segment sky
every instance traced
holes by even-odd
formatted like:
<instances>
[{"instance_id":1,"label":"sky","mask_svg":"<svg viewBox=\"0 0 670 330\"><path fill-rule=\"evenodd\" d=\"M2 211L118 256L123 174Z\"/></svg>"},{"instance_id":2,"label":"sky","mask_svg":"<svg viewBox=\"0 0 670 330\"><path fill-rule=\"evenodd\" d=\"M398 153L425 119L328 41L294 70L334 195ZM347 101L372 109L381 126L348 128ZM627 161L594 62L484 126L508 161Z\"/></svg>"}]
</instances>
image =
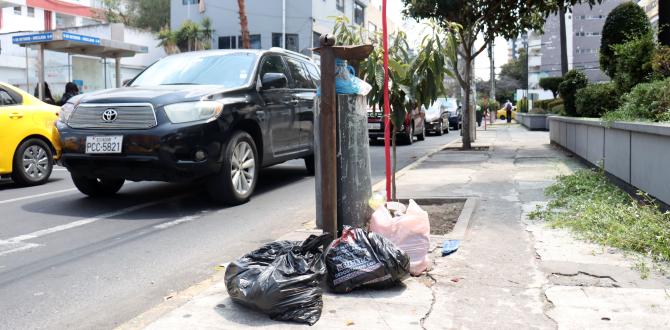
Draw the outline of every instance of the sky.
<instances>
[{"instance_id":1,"label":"sky","mask_svg":"<svg viewBox=\"0 0 670 330\"><path fill-rule=\"evenodd\" d=\"M499 73L500 67L508 61L507 41L503 38L497 38L494 44L494 57L496 72ZM490 76L490 64L487 52L485 51L476 58L475 65L475 73L477 77L487 81ZM423 31L423 24L417 22L412 19L406 19L404 23L409 39L417 43L421 40ZM396 22L402 22L403 18L402 11L404 7L402 0L387 0L387 16ZM372 0L372 5L381 5L381 0ZM484 42L481 39L480 44Z\"/></svg>"}]
</instances>

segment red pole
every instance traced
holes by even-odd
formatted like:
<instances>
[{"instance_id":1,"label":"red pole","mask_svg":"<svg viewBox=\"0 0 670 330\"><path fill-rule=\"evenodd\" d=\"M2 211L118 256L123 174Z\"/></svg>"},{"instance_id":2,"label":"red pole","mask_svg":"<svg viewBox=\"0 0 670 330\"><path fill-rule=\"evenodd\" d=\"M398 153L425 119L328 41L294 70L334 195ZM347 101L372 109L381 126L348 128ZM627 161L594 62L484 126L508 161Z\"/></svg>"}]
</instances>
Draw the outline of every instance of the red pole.
<instances>
[{"instance_id":1,"label":"red pole","mask_svg":"<svg viewBox=\"0 0 670 330\"><path fill-rule=\"evenodd\" d=\"M389 202L391 199L391 171L390 148L390 108L388 84L389 77L388 66L388 33L387 28L386 5L387 1L383 0L382 5L382 15L383 37L383 49L384 53L383 56L384 78L383 92L384 104L384 125L385 129L384 133L385 149L386 186L386 198Z\"/></svg>"}]
</instances>

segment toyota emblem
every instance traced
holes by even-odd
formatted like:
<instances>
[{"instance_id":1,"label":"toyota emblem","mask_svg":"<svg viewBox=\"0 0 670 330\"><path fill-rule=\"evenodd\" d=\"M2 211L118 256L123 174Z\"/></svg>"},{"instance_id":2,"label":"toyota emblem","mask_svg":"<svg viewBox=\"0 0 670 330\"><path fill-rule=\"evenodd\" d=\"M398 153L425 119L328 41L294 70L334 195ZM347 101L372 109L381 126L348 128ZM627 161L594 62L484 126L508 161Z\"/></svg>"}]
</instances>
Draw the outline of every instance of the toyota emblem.
<instances>
[{"instance_id":1,"label":"toyota emblem","mask_svg":"<svg viewBox=\"0 0 670 330\"><path fill-rule=\"evenodd\" d=\"M114 122L117 118L118 114L116 110L114 109L106 109L102 114L102 118L103 122L105 122L109 123Z\"/></svg>"}]
</instances>

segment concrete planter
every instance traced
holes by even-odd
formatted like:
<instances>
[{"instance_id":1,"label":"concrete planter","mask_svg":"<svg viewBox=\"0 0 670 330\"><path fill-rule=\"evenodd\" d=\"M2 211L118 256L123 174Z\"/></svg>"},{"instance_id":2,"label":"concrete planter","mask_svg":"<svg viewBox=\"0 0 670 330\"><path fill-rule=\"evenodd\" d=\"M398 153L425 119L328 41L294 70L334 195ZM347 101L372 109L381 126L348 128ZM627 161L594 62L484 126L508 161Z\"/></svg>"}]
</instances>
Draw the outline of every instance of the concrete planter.
<instances>
[{"instance_id":1,"label":"concrete planter","mask_svg":"<svg viewBox=\"0 0 670 330\"><path fill-rule=\"evenodd\" d=\"M538 114L520 113L516 113L516 121L530 130L548 130L548 124L547 119L549 115L545 114Z\"/></svg>"},{"instance_id":2,"label":"concrete planter","mask_svg":"<svg viewBox=\"0 0 670 330\"><path fill-rule=\"evenodd\" d=\"M646 192L666 204L670 204L670 177L669 173L670 165L670 125L666 124L622 122L605 122L598 119L551 116L548 120L550 128L550 138L552 142L562 146L594 165L603 164L606 172L626 183L638 189Z\"/></svg>"}]
</instances>

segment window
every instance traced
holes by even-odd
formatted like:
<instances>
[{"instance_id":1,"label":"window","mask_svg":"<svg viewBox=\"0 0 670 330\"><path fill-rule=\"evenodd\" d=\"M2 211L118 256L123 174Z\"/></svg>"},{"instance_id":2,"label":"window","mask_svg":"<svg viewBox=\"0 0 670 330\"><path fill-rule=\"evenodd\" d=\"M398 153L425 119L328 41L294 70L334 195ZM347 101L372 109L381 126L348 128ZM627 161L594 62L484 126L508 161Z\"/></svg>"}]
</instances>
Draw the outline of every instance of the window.
<instances>
[{"instance_id":1,"label":"window","mask_svg":"<svg viewBox=\"0 0 670 330\"><path fill-rule=\"evenodd\" d=\"M299 38L298 34L286 34L285 43L286 43L285 48L292 51L298 52L299 50ZM272 33L272 47L282 47L281 40L282 33Z\"/></svg>"},{"instance_id":2,"label":"window","mask_svg":"<svg viewBox=\"0 0 670 330\"><path fill-rule=\"evenodd\" d=\"M306 63L303 63L306 68L308 73L314 82L317 86L320 85L320 72L318 68L313 63L309 62L304 62Z\"/></svg>"},{"instance_id":3,"label":"window","mask_svg":"<svg viewBox=\"0 0 670 330\"><path fill-rule=\"evenodd\" d=\"M27 7L27 16L30 17L35 17L35 8L33 7Z\"/></svg>"},{"instance_id":4,"label":"window","mask_svg":"<svg viewBox=\"0 0 670 330\"><path fill-rule=\"evenodd\" d=\"M364 25L365 17L365 6L355 1L354 6L354 23L355 23L359 25Z\"/></svg>"},{"instance_id":5,"label":"window","mask_svg":"<svg viewBox=\"0 0 670 330\"><path fill-rule=\"evenodd\" d=\"M314 89L315 87L314 83L309 74L303 66L300 60L292 58L287 58L287 62L289 70L291 74L294 85L293 87L299 89Z\"/></svg>"},{"instance_id":6,"label":"window","mask_svg":"<svg viewBox=\"0 0 670 330\"><path fill-rule=\"evenodd\" d=\"M195 53L166 57L153 64L133 80L132 86L186 85L217 85L225 87L235 87L242 86L249 82L257 59L256 54L237 52L231 54L209 53Z\"/></svg>"},{"instance_id":7,"label":"window","mask_svg":"<svg viewBox=\"0 0 670 330\"><path fill-rule=\"evenodd\" d=\"M16 105L17 102L4 90L0 89L0 106L3 106Z\"/></svg>"},{"instance_id":8,"label":"window","mask_svg":"<svg viewBox=\"0 0 670 330\"><path fill-rule=\"evenodd\" d=\"M22 10L21 6L15 6L14 8L13 6L13 11L15 15L22 15Z\"/></svg>"},{"instance_id":9,"label":"window","mask_svg":"<svg viewBox=\"0 0 670 330\"><path fill-rule=\"evenodd\" d=\"M266 73L281 73L287 76L287 71L283 60L281 56L276 55L272 55L265 58L261 67L260 76L261 80Z\"/></svg>"},{"instance_id":10,"label":"window","mask_svg":"<svg viewBox=\"0 0 670 330\"><path fill-rule=\"evenodd\" d=\"M199 0L182 0L182 5L191 5L198 4L199 2Z\"/></svg>"},{"instance_id":11,"label":"window","mask_svg":"<svg viewBox=\"0 0 670 330\"><path fill-rule=\"evenodd\" d=\"M238 49L243 48L242 37L240 36L223 36L218 39L219 41L219 49ZM261 49L261 38L260 34L250 35L250 49Z\"/></svg>"},{"instance_id":12,"label":"window","mask_svg":"<svg viewBox=\"0 0 670 330\"><path fill-rule=\"evenodd\" d=\"M344 0L336 0L336 7L340 12L344 12L345 11L345 7Z\"/></svg>"},{"instance_id":13,"label":"window","mask_svg":"<svg viewBox=\"0 0 670 330\"><path fill-rule=\"evenodd\" d=\"M312 47L316 48L319 47L320 47L320 40L321 34L317 32L313 32L313 43Z\"/></svg>"}]
</instances>

